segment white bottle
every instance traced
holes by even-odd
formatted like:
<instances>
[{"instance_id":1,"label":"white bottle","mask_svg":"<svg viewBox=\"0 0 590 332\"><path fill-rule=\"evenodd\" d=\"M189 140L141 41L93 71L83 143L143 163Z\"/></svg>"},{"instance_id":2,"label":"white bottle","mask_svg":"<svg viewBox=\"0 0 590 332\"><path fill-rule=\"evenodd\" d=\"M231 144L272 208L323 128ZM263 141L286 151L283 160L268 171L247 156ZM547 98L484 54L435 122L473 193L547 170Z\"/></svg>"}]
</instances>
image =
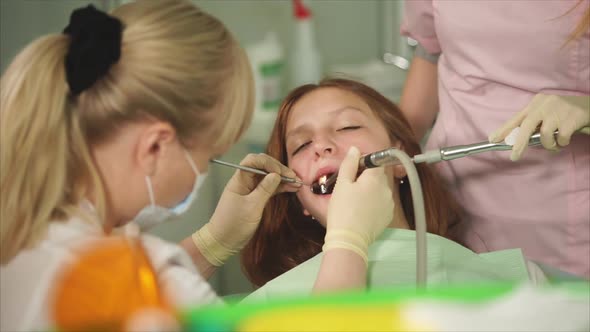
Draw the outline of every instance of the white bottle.
<instances>
[{"instance_id":1,"label":"white bottle","mask_svg":"<svg viewBox=\"0 0 590 332\"><path fill-rule=\"evenodd\" d=\"M252 122L245 136L249 150L253 152L263 152L265 146L268 141L283 95L283 86L282 79L285 63L283 50L279 42L276 32L268 32L263 40L246 48L253 72L255 84L255 110Z\"/></svg>"},{"instance_id":2,"label":"white bottle","mask_svg":"<svg viewBox=\"0 0 590 332\"><path fill-rule=\"evenodd\" d=\"M277 112L281 101L283 85L282 84L282 76L284 65L284 57L282 48L278 40L276 32L268 32L262 41L247 48L247 52L252 66L256 88L256 113Z\"/></svg>"},{"instance_id":3,"label":"white bottle","mask_svg":"<svg viewBox=\"0 0 590 332\"><path fill-rule=\"evenodd\" d=\"M303 5L302 0L293 0L295 23L295 33L291 52L291 87L293 88L304 84L313 83L318 83L322 75L320 55L315 44L315 40L313 22L310 10Z\"/></svg>"}]
</instances>

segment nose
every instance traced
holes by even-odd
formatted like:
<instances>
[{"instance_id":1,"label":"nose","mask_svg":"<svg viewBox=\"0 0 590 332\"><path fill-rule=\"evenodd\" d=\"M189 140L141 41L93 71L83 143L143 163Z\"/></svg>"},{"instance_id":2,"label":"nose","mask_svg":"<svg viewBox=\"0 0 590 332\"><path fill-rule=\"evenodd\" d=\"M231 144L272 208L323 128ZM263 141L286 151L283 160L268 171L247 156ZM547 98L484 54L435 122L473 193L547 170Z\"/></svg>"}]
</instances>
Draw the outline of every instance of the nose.
<instances>
[{"instance_id":1,"label":"nose","mask_svg":"<svg viewBox=\"0 0 590 332\"><path fill-rule=\"evenodd\" d=\"M318 157L322 157L334 154L336 151L336 145L330 137L324 137L326 136L322 137L316 137L315 141L314 142L314 151L316 156Z\"/></svg>"}]
</instances>

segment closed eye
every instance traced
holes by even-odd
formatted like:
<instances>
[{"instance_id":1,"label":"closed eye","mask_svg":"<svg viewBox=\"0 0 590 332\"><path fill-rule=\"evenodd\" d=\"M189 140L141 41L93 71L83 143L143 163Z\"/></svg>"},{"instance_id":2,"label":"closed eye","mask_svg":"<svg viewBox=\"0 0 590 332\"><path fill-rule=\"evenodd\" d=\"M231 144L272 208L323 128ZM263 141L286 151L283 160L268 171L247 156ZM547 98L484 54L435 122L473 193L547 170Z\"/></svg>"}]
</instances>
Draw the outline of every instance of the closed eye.
<instances>
[{"instance_id":1,"label":"closed eye","mask_svg":"<svg viewBox=\"0 0 590 332\"><path fill-rule=\"evenodd\" d=\"M310 141L307 142L299 146L292 154L292 156L293 156L309 145L312 142Z\"/></svg>"},{"instance_id":2,"label":"closed eye","mask_svg":"<svg viewBox=\"0 0 590 332\"><path fill-rule=\"evenodd\" d=\"M348 127L344 127L337 130L337 131L354 130L359 129L362 127L360 126L346 126Z\"/></svg>"}]
</instances>

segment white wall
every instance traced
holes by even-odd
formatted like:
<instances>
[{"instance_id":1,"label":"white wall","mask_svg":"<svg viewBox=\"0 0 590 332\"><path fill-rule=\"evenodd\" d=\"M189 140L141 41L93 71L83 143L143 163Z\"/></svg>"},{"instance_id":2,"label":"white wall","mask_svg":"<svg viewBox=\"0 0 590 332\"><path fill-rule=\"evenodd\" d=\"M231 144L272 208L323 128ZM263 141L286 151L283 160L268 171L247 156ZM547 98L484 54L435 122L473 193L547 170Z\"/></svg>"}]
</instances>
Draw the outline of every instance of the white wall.
<instances>
[{"instance_id":1,"label":"white wall","mask_svg":"<svg viewBox=\"0 0 590 332\"><path fill-rule=\"evenodd\" d=\"M35 38L47 33L60 33L66 26L69 20L69 15L73 9L89 4L93 4L98 8L104 8L105 0L93 0L89 1L77 0L0 0L0 66L2 73L12 59L24 46Z\"/></svg>"}]
</instances>

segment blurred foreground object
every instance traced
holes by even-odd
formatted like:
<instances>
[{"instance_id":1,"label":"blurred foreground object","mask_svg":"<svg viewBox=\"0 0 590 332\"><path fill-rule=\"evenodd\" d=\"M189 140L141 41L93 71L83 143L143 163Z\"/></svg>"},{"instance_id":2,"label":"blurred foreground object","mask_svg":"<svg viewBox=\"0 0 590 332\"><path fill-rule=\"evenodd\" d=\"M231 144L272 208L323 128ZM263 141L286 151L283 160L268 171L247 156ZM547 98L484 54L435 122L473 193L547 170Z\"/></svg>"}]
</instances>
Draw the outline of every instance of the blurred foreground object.
<instances>
[{"instance_id":1,"label":"blurred foreground object","mask_svg":"<svg viewBox=\"0 0 590 332\"><path fill-rule=\"evenodd\" d=\"M511 284L507 283L441 287L431 286L425 289L407 288L377 289L367 292L334 294L310 297L287 297L262 303L237 304L223 308L201 308L186 312L183 320L186 331L244 332L315 331L429 331L433 332L480 331L590 331L590 284L586 280L538 287L527 284Z\"/></svg>"},{"instance_id":2,"label":"blurred foreground object","mask_svg":"<svg viewBox=\"0 0 590 332\"><path fill-rule=\"evenodd\" d=\"M160 330L169 330L174 327L174 316L172 308L164 298L158 284L156 274L138 237L110 236L93 243L80 255L80 259L64 269L55 291L53 314L55 325L61 331L113 331L136 330L145 323L155 326L165 325L171 328L156 328ZM145 315L146 310L154 310L161 313L160 318L146 323L144 318L151 318Z\"/></svg>"}]
</instances>

